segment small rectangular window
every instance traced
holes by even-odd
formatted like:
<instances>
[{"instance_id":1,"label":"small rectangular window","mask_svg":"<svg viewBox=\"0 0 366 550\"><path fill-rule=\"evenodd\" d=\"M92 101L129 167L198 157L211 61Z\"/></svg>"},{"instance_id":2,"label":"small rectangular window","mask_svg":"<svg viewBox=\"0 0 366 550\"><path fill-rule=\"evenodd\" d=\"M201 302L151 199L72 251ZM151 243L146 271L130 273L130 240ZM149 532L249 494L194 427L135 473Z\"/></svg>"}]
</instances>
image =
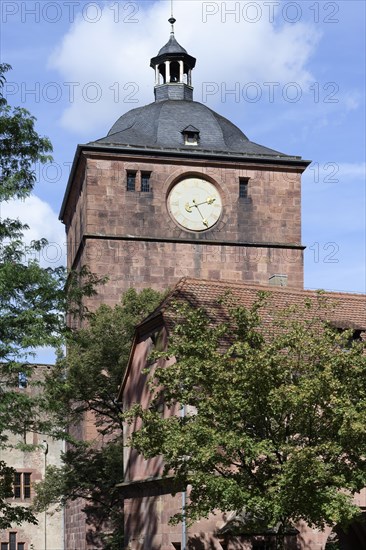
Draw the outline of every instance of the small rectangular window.
<instances>
[{"instance_id":1,"label":"small rectangular window","mask_svg":"<svg viewBox=\"0 0 366 550\"><path fill-rule=\"evenodd\" d=\"M135 191L136 185L136 172L128 171L127 174L127 191Z\"/></svg>"},{"instance_id":2,"label":"small rectangular window","mask_svg":"<svg viewBox=\"0 0 366 550\"><path fill-rule=\"evenodd\" d=\"M239 198L247 198L248 196L248 190L249 178L240 178L239 181Z\"/></svg>"},{"instance_id":3,"label":"small rectangular window","mask_svg":"<svg viewBox=\"0 0 366 550\"><path fill-rule=\"evenodd\" d=\"M22 477L21 473L16 472L15 474L14 481L14 498L19 499L23 498L22 497L21 482L21 477Z\"/></svg>"},{"instance_id":4,"label":"small rectangular window","mask_svg":"<svg viewBox=\"0 0 366 550\"><path fill-rule=\"evenodd\" d=\"M16 472L14 478L14 498L19 500L30 499L31 497L31 473L27 472L21 473L23 472Z\"/></svg>"},{"instance_id":5,"label":"small rectangular window","mask_svg":"<svg viewBox=\"0 0 366 550\"><path fill-rule=\"evenodd\" d=\"M5 543L1 543L1 550L8 550L8 544L6 541Z\"/></svg>"},{"instance_id":6,"label":"small rectangular window","mask_svg":"<svg viewBox=\"0 0 366 550\"><path fill-rule=\"evenodd\" d=\"M142 173L141 176L141 192L150 192L150 173Z\"/></svg>"},{"instance_id":7,"label":"small rectangular window","mask_svg":"<svg viewBox=\"0 0 366 550\"><path fill-rule=\"evenodd\" d=\"M9 536L9 546L10 546L9 550L17 550L16 547L16 533L10 533Z\"/></svg>"},{"instance_id":8,"label":"small rectangular window","mask_svg":"<svg viewBox=\"0 0 366 550\"><path fill-rule=\"evenodd\" d=\"M17 548L17 550L25 550L25 543L18 543Z\"/></svg>"},{"instance_id":9,"label":"small rectangular window","mask_svg":"<svg viewBox=\"0 0 366 550\"><path fill-rule=\"evenodd\" d=\"M23 476L23 485L24 485L23 489L24 495L24 499L28 499L31 498L31 474L29 473L24 473Z\"/></svg>"}]
</instances>

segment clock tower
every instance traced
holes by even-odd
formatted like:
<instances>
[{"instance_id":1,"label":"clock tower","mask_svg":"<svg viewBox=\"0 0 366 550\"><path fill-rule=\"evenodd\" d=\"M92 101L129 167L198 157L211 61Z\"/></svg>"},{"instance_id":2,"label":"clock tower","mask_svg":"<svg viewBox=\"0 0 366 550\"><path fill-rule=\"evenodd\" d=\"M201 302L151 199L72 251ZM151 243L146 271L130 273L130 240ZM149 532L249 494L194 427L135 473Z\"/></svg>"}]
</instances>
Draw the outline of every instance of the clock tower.
<instances>
[{"instance_id":1,"label":"clock tower","mask_svg":"<svg viewBox=\"0 0 366 550\"><path fill-rule=\"evenodd\" d=\"M196 61L177 41L174 34L175 18L170 18L171 32L169 40L150 61L155 74L154 102L127 112L118 119L104 138L78 146L60 216L66 227L68 246L68 267L74 269L86 264L99 276L108 276L108 282L95 299L111 305L118 302L123 291L130 287L165 289L172 286L183 276L198 278L239 281L266 285L276 283L298 288L303 286L303 247L301 242L300 195L300 177L309 163L300 157L285 154L253 142L234 124L206 106L193 100L192 74Z\"/></svg>"},{"instance_id":2,"label":"clock tower","mask_svg":"<svg viewBox=\"0 0 366 550\"><path fill-rule=\"evenodd\" d=\"M113 306L130 286L140 290L150 286L161 291L173 286L183 277L264 284L278 284L301 289L303 285L303 247L301 243L300 194L301 175L309 163L300 157L285 154L253 142L234 124L206 106L193 100L192 74L196 61L177 41L174 34L174 17L169 20L172 28L169 40L150 61L155 74L154 101L124 114L116 121L106 136L77 148L60 215L66 227L68 250L68 269L78 270L85 264L98 276L108 276L108 281L86 305L93 310L103 303ZM86 550L86 527L81 502L70 503L66 511L66 547ZM96 436L93 418L89 416L75 428L79 438L89 440Z\"/></svg>"}]
</instances>

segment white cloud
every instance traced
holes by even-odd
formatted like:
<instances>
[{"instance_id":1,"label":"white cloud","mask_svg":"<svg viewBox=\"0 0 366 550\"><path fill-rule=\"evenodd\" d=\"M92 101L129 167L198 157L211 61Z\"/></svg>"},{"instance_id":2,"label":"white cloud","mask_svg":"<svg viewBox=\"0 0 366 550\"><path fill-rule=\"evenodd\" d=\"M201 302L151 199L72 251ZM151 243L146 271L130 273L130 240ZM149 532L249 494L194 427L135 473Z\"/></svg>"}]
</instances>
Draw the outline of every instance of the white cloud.
<instances>
[{"instance_id":1,"label":"white cloud","mask_svg":"<svg viewBox=\"0 0 366 550\"><path fill-rule=\"evenodd\" d=\"M135 23L115 22L115 2L105 2L99 22L91 23L80 16L75 21L57 49L51 54L49 62L50 68L58 70L65 83L75 82L75 96L62 115L61 124L68 129L90 138L92 132L100 131L109 119L111 126L119 114L153 101L154 74L148 63L169 38L169 6L167 2L139 3L139 12L134 15ZM307 68L308 61L317 44L320 34L312 25L302 22L291 24L280 21L276 24L270 21L269 13L263 11L258 21L251 23L245 20L241 11L236 23L234 16L222 14L223 6L228 10L242 4L237 2L213 3L220 11L205 19L203 11L209 3L196 0L177 0L175 4L176 38L189 53L197 58L197 67L194 75L195 99L202 102L202 83L215 82L218 86L217 94L209 97L210 105L221 102L221 87L232 88L238 82L242 86L249 82L277 82L283 84L295 82L304 89L313 78Z\"/></svg>"},{"instance_id":2,"label":"white cloud","mask_svg":"<svg viewBox=\"0 0 366 550\"><path fill-rule=\"evenodd\" d=\"M66 240L63 227L58 220L58 216L52 209L48 203L33 195L25 200L16 200L5 203L1 203L1 208L0 212L1 218L19 219L22 223L26 224L30 227L25 233L25 241L28 245L31 241L45 238L48 240L48 245L39 253L34 257L39 260L42 266L47 267L56 267L65 263L66 244Z\"/></svg>"}]
</instances>

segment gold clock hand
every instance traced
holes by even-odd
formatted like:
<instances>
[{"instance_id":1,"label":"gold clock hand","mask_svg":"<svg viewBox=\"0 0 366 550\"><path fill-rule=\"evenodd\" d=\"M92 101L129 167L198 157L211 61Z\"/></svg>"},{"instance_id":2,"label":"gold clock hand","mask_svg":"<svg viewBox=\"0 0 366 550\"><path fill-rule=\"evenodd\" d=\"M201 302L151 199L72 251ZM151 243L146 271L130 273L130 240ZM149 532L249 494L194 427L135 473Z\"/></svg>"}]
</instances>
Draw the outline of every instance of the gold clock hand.
<instances>
[{"instance_id":1,"label":"gold clock hand","mask_svg":"<svg viewBox=\"0 0 366 550\"><path fill-rule=\"evenodd\" d=\"M204 204L211 204L216 200L215 197L209 197L204 201L200 203L196 203L196 199L191 200L193 204L192 206L188 203L185 204L185 209L188 213L192 213L192 207L196 207L202 219L202 223L207 227L209 226L208 221L203 215L199 208L199 206L203 205Z\"/></svg>"},{"instance_id":2,"label":"gold clock hand","mask_svg":"<svg viewBox=\"0 0 366 550\"><path fill-rule=\"evenodd\" d=\"M202 219L203 224L207 227L208 227L208 223L207 219L205 219L201 212L199 208L199 206L200 205L196 204L195 205ZM202 204L206 204L204 203L199 203Z\"/></svg>"},{"instance_id":3,"label":"gold clock hand","mask_svg":"<svg viewBox=\"0 0 366 550\"><path fill-rule=\"evenodd\" d=\"M209 205L215 202L216 198L214 197L208 197L206 200L200 203L196 203L195 199L194 201L193 199L193 206L195 206L197 207L204 204L209 204Z\"/></svg>"}]
</instances>

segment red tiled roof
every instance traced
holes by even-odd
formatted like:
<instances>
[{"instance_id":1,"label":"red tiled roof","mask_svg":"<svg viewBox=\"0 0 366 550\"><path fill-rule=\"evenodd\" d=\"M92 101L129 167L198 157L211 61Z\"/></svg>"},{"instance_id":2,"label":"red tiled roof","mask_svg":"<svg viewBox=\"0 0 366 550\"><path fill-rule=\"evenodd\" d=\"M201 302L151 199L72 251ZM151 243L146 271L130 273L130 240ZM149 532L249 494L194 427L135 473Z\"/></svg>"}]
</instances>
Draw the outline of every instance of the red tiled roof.
<instances>
[{"instance_id":1,"label":"red tiled roof","mask_svg":"<svg viewBox=\"0 0 366 550\"><path fill-rule=\"evenodd\" d=\"M269 293L264 310L270 323L271 310L283 310L293 306L302 306L308 300L315 306L318 302L326 302L327 306L319 311L319 316L340 328L351 328L366 331L366 295L360 294L342 293L318 291L298 290L281 287L234 283L230 281L219 281L185 278L179 281L173 290L149 318L162 314L168 323L170 318L169 311L171 304L177 301L182 301L188 303L194 307L204 308L214 324L227 320L227 307L219 301L227 293L231 294L234 304L250 308L258 298L260 291Z\"/></svg>"},{"instance_id":2,"label":"red tiled roof","mask_svg":"<svg viewBox=\"0 0 366 550\"><path fill-rule=\"evenodd\" d=\"M234 305L242 306L249 308L257 301L260 293L267 292L268 296L265 305L260 312L264 327L271 328L274 311L282 311L292 306L297 306L297 311L294 315L311 318L316 314L317 318L321 318L340 328L348 328L366 332L366 295L358 294L317 291L299 290L281 287L257 285L227 281L216 281L199 279L183 278L177 284L156 310L137 326L135 342L139 339L139 334L150 331L153 325L164 323L169 332L176 320L172 307L175 302L187 303L196 308L203 308L207 314L212 325L231 320L227 305L221 301L227 292L232 298ZM133 349L120 391L119 399L121 399L125 384L130 372L132 358L134 353ZM327 303L326 307L313 310L303 307L308 300L316 307L318 303Z\"/></svg>"}]
</instances>

